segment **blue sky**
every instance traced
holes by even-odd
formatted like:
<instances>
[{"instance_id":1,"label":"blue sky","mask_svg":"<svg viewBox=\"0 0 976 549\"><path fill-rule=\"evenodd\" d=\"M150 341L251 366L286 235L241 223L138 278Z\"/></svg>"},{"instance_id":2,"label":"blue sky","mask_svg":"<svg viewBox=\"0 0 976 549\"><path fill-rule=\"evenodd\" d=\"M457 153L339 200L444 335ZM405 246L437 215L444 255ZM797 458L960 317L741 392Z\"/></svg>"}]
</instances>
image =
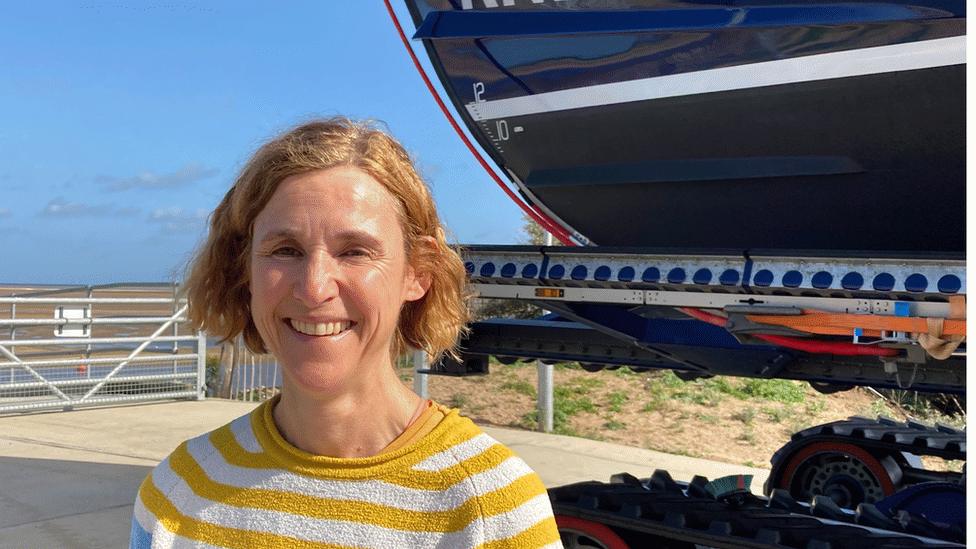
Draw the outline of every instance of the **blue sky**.
<instances>
[{"instance_id":1,"label":"blue sky","mask_svg":"<svg viewBox=\"0 0 976 549\"><path fill-rule=\"evenodd\" d=\"M435 195L440 212L458 242L512 244L521 237L521 211L504 196L463 145L430 96L403 47L381 0L321 0L280 3L228 1L188 2L19 2L6 5L0 23L0 222L0 283L99 283L123 281L167 281L180 277L187 258L205 233L205 217L222 196L251 152L273 134L309 117L339 114L382 120L415 156ZM394 2L404 24L410 26L405 9Z\"/></svg>"}]
</instances>

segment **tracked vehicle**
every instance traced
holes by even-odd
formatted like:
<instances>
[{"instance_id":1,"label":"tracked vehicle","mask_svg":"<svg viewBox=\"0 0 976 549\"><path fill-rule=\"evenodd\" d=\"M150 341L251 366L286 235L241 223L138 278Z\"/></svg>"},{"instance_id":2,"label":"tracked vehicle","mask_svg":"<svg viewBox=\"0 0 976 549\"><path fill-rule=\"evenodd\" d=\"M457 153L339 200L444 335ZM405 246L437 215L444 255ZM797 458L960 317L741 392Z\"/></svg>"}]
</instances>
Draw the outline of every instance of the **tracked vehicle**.
<instances>
[{"instance_id":1,"label":"tracked vehicle","mask_svg":"<svg viewBox=\"0 0 976 549\"><path fill-rule=\"evenodd\" d=\"M470 245L463 252L471 284L482 298L529 300L552 313L536 320L494 319L475 323L463 344L463 361L436 363L431 372L458 375L487 372L489 358L579 362L586 368L672 369L685 379L719 375L804 380L825 393L860 386L965 394L965 4L933 0L878 2L728 2L629 0L406 0L414 43L425 50L454 110L442 105L452 123L506 193L564 245L551 247ZM774 455L764 497L751 494L746 477L676 481L663 471L553 488L549 491L566 547L954 547L965 543L965 475L927 470L919 457L965 460L965 432L947 427L852 417L799 432Z\"/></svg>"}]
</instances>

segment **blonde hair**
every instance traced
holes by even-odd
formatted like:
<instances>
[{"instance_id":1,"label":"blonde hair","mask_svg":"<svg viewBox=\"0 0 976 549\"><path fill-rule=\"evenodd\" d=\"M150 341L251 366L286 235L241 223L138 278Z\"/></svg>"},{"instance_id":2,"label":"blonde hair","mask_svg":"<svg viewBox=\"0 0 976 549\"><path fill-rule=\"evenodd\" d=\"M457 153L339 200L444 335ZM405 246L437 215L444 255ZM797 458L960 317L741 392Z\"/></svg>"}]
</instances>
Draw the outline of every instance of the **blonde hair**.
<instances>
[{"instance_id":1,"label":"blonde hair","mask_svg":"<svg viewBox=\"0 0 976 549\"><path fill-rule=\"evenodd\" d=\"M430 191L417 172L407 152L396 140L370 123L337 117L308 122L286 132L265 144L255 152L211 216L209 235L189 265L184 291L189 301L189 320L198 327L226 341L242 334L247 347L255 353L268 352L250 314L249 266L254 222L282 181L291 176L341 166L353 166L367 173L386 188L396 199L408 260L419 276L430 276L430 285L424 297L405 304L401 311L391 350L394 357L404 353L408 346L426 351L433 360L445 352L457 359L456 343L469 318L465 270L459 254L448 245Z\"/></svg>"}]
</instances>

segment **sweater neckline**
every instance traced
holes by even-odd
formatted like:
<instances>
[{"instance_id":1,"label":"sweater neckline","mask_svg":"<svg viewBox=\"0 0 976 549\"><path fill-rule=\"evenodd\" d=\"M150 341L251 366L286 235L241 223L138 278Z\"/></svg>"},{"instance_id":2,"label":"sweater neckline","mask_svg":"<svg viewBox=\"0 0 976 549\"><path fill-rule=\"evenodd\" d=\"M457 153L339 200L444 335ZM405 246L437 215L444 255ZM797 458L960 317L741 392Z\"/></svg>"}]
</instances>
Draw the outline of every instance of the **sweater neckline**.
<instances>
[{"instance_id":1,"label":"sweater neckline","mask_svg":"<svg viewBox=\"0 0 976 549\"><path fill-rule=\"evenodd\" d=\"M257 441L265 453L284 469L325 477L356 478L373 477L395 469L408 468L456 442L444 438L459 438L458 442L469 436L464 429L457 428L463 420L457 409L446 410L444 418L427 436L395 450L365 457L345 458L312 454L294 446L284 439L274 422L272 411L280 395L263 403L251 413L251 426Z\"/></svg>"}]
</instances>

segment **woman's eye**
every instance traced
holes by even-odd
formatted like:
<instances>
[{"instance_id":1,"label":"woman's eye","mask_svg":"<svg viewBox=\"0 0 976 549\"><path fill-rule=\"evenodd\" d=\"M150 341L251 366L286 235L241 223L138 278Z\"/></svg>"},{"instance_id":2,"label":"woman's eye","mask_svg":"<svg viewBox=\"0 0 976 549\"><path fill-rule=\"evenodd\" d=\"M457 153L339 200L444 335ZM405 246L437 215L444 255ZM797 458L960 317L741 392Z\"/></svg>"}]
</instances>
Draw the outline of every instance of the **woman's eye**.
<instances>
[{"instance_id":1,"label":"woman's eye","mask_svg":"<svg viewBox=\"0 0 976 549\"><path fill-rule=\"evenodd\" d=\"M271 254L275 256L294 257L300 255L300 252L296 248L290 247L280 247L273 250Z\"/></svg>"}]
</instances>

